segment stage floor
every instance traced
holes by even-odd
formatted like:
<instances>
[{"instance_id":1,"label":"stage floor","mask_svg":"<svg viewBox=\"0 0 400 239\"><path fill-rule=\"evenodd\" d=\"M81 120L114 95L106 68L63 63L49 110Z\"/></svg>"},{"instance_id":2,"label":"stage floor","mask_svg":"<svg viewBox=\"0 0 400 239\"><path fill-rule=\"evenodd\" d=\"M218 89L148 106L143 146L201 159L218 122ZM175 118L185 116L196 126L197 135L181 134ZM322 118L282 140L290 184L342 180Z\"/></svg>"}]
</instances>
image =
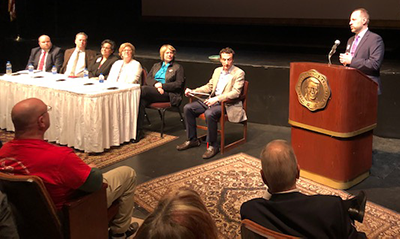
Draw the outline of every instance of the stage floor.
<instances>
[{"instance_id":1,"label":"stage floor","mask_svg":"<svg viewBox=\"0 0 400 239\"><path fill-rule=\"evenodd\" d=\"M184 151L177 151L176 146L186 140L186 132L182 127L180 122L178 113L174 112L166 112L166 124L164 133L180 137L178 139L123 161L102 169L105 172L118 166L126 165L135 169L137 174L137 183L139 184L161 176L167 175L182 170L242 152L255 157L259 158L262 148L270 141L276 139L282 139L290 141L291 135L291 129L286 127L249 123L248 142L238 147L228 151L223 155L219 154L209 160L202 159L201 156L207 148L205 142L199 148L194 148ZM370 172L370 176L362 182L346 191L352 194L356 194L361 190L365 191L369 200L375 203L400 213L400 187L397 185L400 180L400 139L387 139L374 136L373 143L373 160ZM147 110L152 124L151 126L145 126L147 130L159 132L161 122L156 111L152 110ZM140 217L146 217L146 212L136 210L135 216ZM231 131L239 133L240 128L233 125ZM227 140L232 140L239 135L230 134Z\"/></svg>"}]
</instances>

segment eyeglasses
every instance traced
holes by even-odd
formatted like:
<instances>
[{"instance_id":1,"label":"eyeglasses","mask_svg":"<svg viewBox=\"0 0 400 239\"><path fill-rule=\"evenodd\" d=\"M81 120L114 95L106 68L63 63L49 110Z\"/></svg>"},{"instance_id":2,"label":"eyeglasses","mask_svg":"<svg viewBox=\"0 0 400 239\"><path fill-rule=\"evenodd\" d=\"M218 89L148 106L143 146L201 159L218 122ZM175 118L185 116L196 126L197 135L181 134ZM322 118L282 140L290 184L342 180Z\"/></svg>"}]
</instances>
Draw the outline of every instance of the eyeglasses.
<instances>
[{"instance_id":1,"label":"eyeglasses","mask_svg":"<svg viewBox=\"0 0 400 239\"><path fill-rule=\"evenodd\" d=\"M130 49L127 49L123 50L123 52L132 52L132 50Z\"/></svg>"},{"instance_id":2,"label":"eyeglasses","mask_svg":"<svg viewBox=\"0 0 400 239\"><path fill-rule=\"evenodd\" d=\"M111 50L111 48L107 47L101 47L101 49Z\"/></svg>"},{"instance_id":3,"label":"eyeglasses","mask_svg":"<svg viewBox=\"0 0 400 239\"><path fill-rule=\"evenodd\" d=\"M46 113L52 110L52 107L49 105L47 105L47 110L39 116L42 116Z\"/></svg>"}]
</instances>

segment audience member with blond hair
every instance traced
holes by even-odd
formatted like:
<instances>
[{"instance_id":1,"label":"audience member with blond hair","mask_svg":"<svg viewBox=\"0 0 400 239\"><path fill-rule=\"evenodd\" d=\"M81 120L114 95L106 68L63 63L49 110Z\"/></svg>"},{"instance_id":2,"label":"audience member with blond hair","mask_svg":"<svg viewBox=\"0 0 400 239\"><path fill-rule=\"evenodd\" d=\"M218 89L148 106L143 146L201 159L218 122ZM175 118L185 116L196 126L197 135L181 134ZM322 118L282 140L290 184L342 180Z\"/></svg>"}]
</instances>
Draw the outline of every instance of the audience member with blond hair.
<instances>
[{"instance_id":1,"label":"audience member with blond hair","mask_svg":"<svg viewBox=\"0 0 400 239\"><path fill-rule=\"evenodd\" d=\"M200 197L196 191L189 189L179 189L167 194L161 199L153 212L146 218L136 234L135 239L166 239L170 238L179 239L214 239L219 237L215 223Z\"/></svg>"}]
</instances>

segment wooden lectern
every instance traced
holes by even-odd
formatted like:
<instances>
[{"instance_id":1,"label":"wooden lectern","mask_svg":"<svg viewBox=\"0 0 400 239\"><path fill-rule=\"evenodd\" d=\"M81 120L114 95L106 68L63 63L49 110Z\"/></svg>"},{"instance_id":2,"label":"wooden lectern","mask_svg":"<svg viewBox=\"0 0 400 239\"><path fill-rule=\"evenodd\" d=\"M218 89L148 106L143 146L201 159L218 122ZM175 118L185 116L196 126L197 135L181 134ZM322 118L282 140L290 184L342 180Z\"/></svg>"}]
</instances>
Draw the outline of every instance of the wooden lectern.
<instances>
[{"instance_id":1,"label":"wooden lectern","mask_svg":"<svg viewBox=\"0 0 400 239\"><path fill-rule=\"evenodd\" d=\"M331 187L339 189L346 189L358 183L369 176L369 172L372 162L372 142L373 130L376 126L378 95L377 84L361 72L356 69L342 66L317 63L298 62L290 64L290 87L289 122L292 126L291 135L291 142L301 169L300 175ZM326 100L325 104L318 110L306 108L312 103L313 99L304 95L310 87L304 84L308 81L315 80L315 78L323 79L319 83L324 83L330 90L329 94L322 84L316 84L318 97L313 98L318 101Z\"/></svg>"}]
</instances>

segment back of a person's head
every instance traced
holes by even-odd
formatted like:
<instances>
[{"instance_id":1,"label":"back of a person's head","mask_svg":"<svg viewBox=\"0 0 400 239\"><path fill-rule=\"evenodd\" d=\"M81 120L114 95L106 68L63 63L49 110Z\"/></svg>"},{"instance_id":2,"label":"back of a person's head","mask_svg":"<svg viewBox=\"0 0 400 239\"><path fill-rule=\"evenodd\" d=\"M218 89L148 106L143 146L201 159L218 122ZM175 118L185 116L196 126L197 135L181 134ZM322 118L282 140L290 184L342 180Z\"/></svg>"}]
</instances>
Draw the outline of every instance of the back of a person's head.
<instances>
[{"instance_id":1,"label":"back of a person's head","mask_svg":"<svg viewBox=\"0 0 400 239\"><path fill-rule=\"evenodd\" d=\"M190 189L179 189L164 196L161 200L153 212L146 218L136 234L135 238L140 239L213 239L218 237L216 226L210 214L207 210L198 193Z\"/></svg>"},{"instance_id":2,"label":"back of a person's head","mask_svg":"<svg viewBox=\"0 0 400 239\"><path fill-rule=\"evenodd\" d=\"M279 192L284 191L290 189L295 185L298 174L297 160L292 148L285 140L274 140L267 144L264 148L261 153L261 159L262 165L263 175L268 183L269 190L272 192Z\"/></svg>"},{"instance_id":3,"label":"back of a person's head","mask_svg":"<svg viewBox=\"0 0 400 239\"><path fill-rule=\"evenodd\" d=\"M38 118L44 115L47 111L47 107L45 103L41 100L36 98L29 98L21 101L14 105L11 112L11 117L15 130L16 135L20 135L27 132L34 131L39 131Z\"/></svg>"}]
</instances>

